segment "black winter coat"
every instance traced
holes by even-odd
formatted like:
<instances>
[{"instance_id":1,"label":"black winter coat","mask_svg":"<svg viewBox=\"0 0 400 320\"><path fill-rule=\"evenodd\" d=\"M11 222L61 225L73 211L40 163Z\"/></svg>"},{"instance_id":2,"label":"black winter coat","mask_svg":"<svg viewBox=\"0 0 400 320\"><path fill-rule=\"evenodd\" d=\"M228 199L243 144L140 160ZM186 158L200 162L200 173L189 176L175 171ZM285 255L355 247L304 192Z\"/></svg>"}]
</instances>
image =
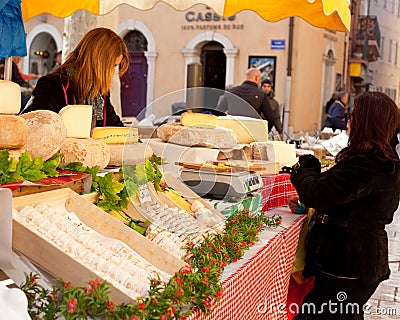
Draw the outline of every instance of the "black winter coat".
<instances>
[{"instance_id":1,"label":"black winter coat","mask_svg":"<svg viewBox=\"0 0 400 320\"><path fill-rule=\"evenodd\" d=\"M233 99L233 96L229 93L224 95L218 103L217 110L225 112L233 116L246 116L256 118L262 117L268 121L268 129L270 130L275 124L275 118L267 95L259 88L255 82L249 81L244 81L242 84L232 88L229 92L241 98L241 99ZM247 110L241 100L242 99L246 101L255 110Z\"/></svg>"},{"instance_id":2,"label":"black winter coat","mask_svg":"<svg viewBox=\"0 0 400 320\"><path fill-rule=\"evenodd\" d=\"M316 269L336 276L353 277L359 278L366 285L387 279L390 273L388 265L388 242L385 225L391 223L395 212L399 204L400 186L399 161L391 161L371 152L366 152L348 156L340 161L328 171L321 173L319 165L303 165L291 175L291 180L299 195L300 200L307 206L329 216L329 221L325 223L317 222L310 236L307 250L315 248L315 260L306 262L306 270Z\"/></svg>"},{"instance_id":3,"label":"black winter coat","mask_svg":"<svg viewBox=\"0 0 400 320\"><path fill-rule=\"evenodd\" d=\"M64 93L63 88L67 88L66 93L67 91L68 104L78 104L76 97L76 90L73 82L70 78L68 85L68 77L57 74L49 74L40 78L39 79L36 86L32 93L32 97L28 104L30 105L22 112L24 113L36 110L44 110L42 109L53 111L57 113L67 104ZM110 97L108 95L105 102L106 114L106 126L124 126L118 115L116 113L110 101ZM96 127L103 127L103 120L96 120Z\"/></svg>"}]
</instances>

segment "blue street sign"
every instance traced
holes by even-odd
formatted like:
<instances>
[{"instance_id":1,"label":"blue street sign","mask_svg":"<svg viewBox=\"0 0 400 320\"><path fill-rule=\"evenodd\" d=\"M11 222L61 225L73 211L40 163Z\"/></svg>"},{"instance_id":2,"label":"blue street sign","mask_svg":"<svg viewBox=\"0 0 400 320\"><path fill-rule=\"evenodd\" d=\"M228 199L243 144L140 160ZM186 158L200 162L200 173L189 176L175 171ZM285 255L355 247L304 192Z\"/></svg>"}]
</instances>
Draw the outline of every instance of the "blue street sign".
<instances>
[{"instance_id":1,"label":"blue street sign","mask_svg":"<svg viewBox=\"0 0 400 320\"><path fill-rule=\"evenodd\" d=\"M271 40L271 45L270 49L273 50L285 50L285 46L286 40Z\"/></svg>"}]
</instances>

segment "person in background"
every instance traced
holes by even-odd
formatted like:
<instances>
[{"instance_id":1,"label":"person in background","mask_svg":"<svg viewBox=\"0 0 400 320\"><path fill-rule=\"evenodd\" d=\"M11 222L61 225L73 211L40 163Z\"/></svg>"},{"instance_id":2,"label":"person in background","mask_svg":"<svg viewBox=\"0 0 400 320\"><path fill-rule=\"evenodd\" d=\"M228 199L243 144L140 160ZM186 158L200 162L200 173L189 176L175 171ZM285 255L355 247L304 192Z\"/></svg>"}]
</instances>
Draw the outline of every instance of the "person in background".
<instances>
[{"instance_id":1,"label":"person in background","mask_svg":"<svg viewBox=\"0 0 400 320\"><path fill-rule=\"evenodd\" d=\"M55 54L54 59L54 64L52 68L53 71L55 69L62 64L62 51L59 51Z\"/></svg>"},{"instance_id":2,"label":"person in background","mask_svg":"<svg viewBox=\"0 0 400 320\"><path fill-rule=\"evenodd\" d=\"M334 91L336 92L333 92L331 97L327 102L325 106L325 113L328 114L329 112L330 106L337 100L338 96L338 92Z\"/></svg>"},{"instance_id":3,"label":"person in background","mask_svg":"<svg viewBox=\"0 0 400 320\"><path fill-rule=\"evenodd\" d=\"M222 111L227 110L228 115L239 116L246 116L256 118L262 118L268 120L268 129L270 130L275 124L275 118L270 105L269 99L265 93L259 88L261 81L262 74L257 68L249 68L246 73L246 80L241 84L230 89L229 93L225 93L223 98L219 99L217 109ZM242 103L247 101L247 104Z\"/></svg>"},{"instance_id":4,"label":"person in background","mask_svg":"<svg viewBox=\"0 0 400 320\"><path fill-rule=\"evenodd\" d=\"M346 92L342 91L337 94L335 102L330 106L327 117L324 123L324 127L330 127L334 132L336 129L343 130L347 130L347 109L348 95Z\"/></svg>"},{"instance_id":5,"label":"person in background","mask_svg":"<svg viewBox=\"0 0 400 320\"><path fill-rule=\"evenodd\" d=\"M28 81L34 79L39 79L40 77L40 75L36 74L32 74L28 73L28 74L23 73L21 69L19 68L19 64L22 58L18 56L14 56L13 59L13 61L15 65L17 68L18 72L22 78L23 80ZM14 66L13 67L14 69Z\"/></svg>"},{"instance_id":6,"label":"person in background","mask_svg":"<svg viewBox=\"0 0 400 320\"><path fill-rule=\"evenodd\" d=\"M273 111L275 123L275 127L281 137L282 137L282 133L283 131L281 117L279 107L279 103L275 98L275 96L274 91L272 87L272 83L270 79L264 79L261 83L260 87L266 94L268 96L272 111Z\"/></svg>"},{"instance_id":7,"label":"person in background","mask_svg":"<svg viewBox=\"0 0 400 320\"><path fill-rule=\"evenodd\" d=\"M93 105L93 126L123 126L122 122L112 106L109 93L115 69L119 66L119 74L120 76L126 72L129 66L129 55L125 44L122 38L117 35L114 31L106 28L95 28L84 35L84 36L73 51L68 55L64 63L46 75L40 78L32 94L31 98L23 112L27 112L40 109L47 109L58 113L64 106L80 104L89 105Z\"/></svg>"},{"instance_id":8,"label":"person in background","mask_svg":"<svg viewBox=\"0 0 400 320\"><path fill-rule=\"evenodd\" d=\"M355 98L354 105L349 122L349 140L347 146L340 151L336 157L336 164L330 169L321 173L321 165L318 159L310 155L300 156L297 164L292 167L291 180L297 191L301 202L306 206L316 210L316 223L309 232L306 263L303 276L315 275L315 284L313 289L304 299L303 304L316 306L316 312L306 308L294 319L317 319L324 320L363 319L364 306L382 281L389 278L390 271L388 263L388 239L384 226L392 222L394 213L398 208L400 197L400 188L399 157L396 152L397 136L400 131L400 110L391 98L380 92L365 92ZM329 302L336 303L336 309L328 308ZM341 313L339 307L340 302L343 307Z\"/></svg>"}]
</instances>

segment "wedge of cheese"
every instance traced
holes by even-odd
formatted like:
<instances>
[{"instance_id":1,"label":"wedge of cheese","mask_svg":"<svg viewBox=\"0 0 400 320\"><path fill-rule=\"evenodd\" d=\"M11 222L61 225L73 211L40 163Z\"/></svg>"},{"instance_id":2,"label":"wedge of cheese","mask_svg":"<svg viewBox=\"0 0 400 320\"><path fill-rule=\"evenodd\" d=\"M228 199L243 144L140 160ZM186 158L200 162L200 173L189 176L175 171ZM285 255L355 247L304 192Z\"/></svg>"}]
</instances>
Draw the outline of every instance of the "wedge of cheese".
<instances>
[{"instance_id":1,"label":"wedge of cheese","mask_svg":"<svg viewBox=\"0 0 400 320\"><path fill-rule=\"evenodd\" d=\"M65 125L67 133L67 137L72 138L90 138L90 134L92 119L92 105L68 105L60 110L59 114Z\"/></svg>"},{"instance_id":2,"label":"wedge of cheese","mask_svg":"<svg viewBox=\"0 0 400 320\"><path fill-rule=\"evenodd\" d=\"M18 84L11 81L4 80L0 80L0 114L19 114L21 107L21 90Z\"/></svg>"},{"instance_id":3,"label":"wedge of cheese","mask_svg":"<svg viewBox=\"0 0 400 320\"><path fill-rule=\"evenodd\" d=\"M236 136L239 143L247 144L252 142L261 141L268 141L268 123L266 120L243 117L221 116L217 118L217 127L227 128L233 130Z\"/></svg>"},{"instance_id":4,"label":"wedge of cheese","mask_svg":"<svg viewBox=\"0 0 400 320\"><path fill-rule=\"evenodd\" d=\"M32 158L39 156L45 161L52 157L56 153L59 151L61 146L66 138L66 129L64 123L59 115L53 111L45 110L35 110L22 115L20 116L26 120L28 130L27 141L24 147L30 154Z\"/></svg>"},{"instance_id":5,"label":"wedge of cheese","mask_svg":"<svg viewBox=\"0 0 400 320\"><path fill-rule=\"evenodd\" d=\"M92 131L91 136L93 139L97 139L102 141L108 144L125 144L123 143L129 144L138 143L138 128L122 127L95 127Z\"/></svg>"},{"instance_id":6,"label":"wedge of cheese","mask_svg":"<svg viewBox=\"0 0 400 320\"><path fill-rule=\"evenodd\" d=\"M24 146L27 140L27 136L28 132L26 120L20 116L10 115L0 115L0 149L18 149Z\"/></svg>"},{"instance_id":7,"label":"wedge of cheese","mask_svg":"<svg viewBox=\"0 0 400 320\"><path fill-rule=\"evenodd\" d=\"M60 163L60 167L63 167L72 162L81 162L85 166L91 167L98 166L103 169L107 166L110 160L110 147L105 143L101 141L89 138L85 139L73 138L66 138L60 149L60 152L63 156Z\"/></svg>"},{"instance_id":8,"label":"wedge of cheese","mask_svg":"<svg viewBox=\"0 0 400 320\"><path fill-rule=\"evenodd\" d=\"M184 126L202 128L215 128L217 124L217 116L209 114L205 114L192 112L183 112L181 116L181 124Z\"/></svg>"}]
</instances>

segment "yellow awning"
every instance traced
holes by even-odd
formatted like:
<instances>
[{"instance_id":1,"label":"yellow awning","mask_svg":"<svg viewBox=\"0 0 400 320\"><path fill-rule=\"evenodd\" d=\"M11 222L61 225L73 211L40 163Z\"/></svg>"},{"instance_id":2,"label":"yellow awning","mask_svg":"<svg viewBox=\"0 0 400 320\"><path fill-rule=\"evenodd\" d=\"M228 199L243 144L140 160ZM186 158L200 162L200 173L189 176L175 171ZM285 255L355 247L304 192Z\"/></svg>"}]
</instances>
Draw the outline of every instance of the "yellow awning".
<instances>
[{"instance_id":1,"label":"yellow awning","mask_svg":"<svg viewBox=\"0 0 400 320\"><path fill-rule=\"evenodd\" d=\"M201 3L211 7L217 13L224 16L230 16L244 10L250 10L258 13L261 17L267 21L274 22L292 16L300 17L312 25L316 27L348 32L350 28L350 0L205 0L201 1L191 0L162 0L177 10L186 10L196 4ZM120 4L127 4L141 10L147 10L152 8L155 4L161 0L58 0L22 0L22 7L23 17L25 21L39 14L48 13L58 17L65 17L71 15L75 10L84 9L94 14L101 15L108 13Z\"/></svg>"}]
</instances>

